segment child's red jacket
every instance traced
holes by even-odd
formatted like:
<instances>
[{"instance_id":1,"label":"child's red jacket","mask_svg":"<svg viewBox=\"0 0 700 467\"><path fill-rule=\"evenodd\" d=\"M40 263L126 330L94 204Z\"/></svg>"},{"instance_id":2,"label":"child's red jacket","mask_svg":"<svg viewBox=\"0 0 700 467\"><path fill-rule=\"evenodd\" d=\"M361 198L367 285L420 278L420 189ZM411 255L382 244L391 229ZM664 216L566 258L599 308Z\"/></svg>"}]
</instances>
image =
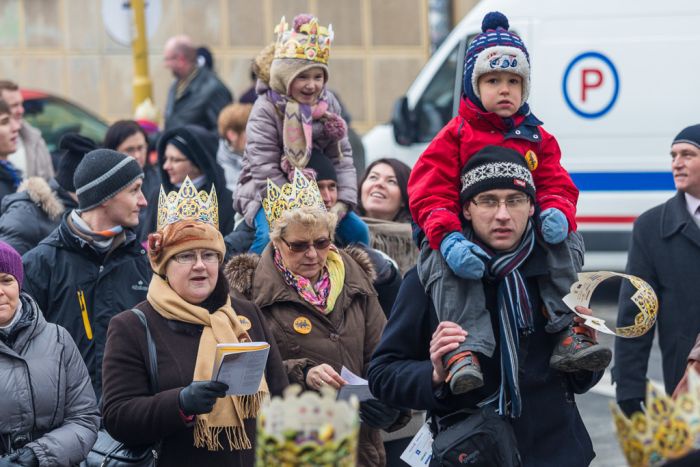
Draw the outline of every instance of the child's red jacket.
<instances>
[{"instance_id":1,"label":"child's red jacket","mask_svg":"<svg viewBox=\"0 0 700 467\"><path fill-rule=\"evenodd\" d=\"M488 145L496 145L516 150L525 157L532 172L537 194L536 200L542 210L553 207L559 209L567 218L570 231L576 230L576 206L579 192L567 172L560 164L561 152L556 139L541 127L541 122L531 114L527 116L515 115L513 128L508 128L503 119L495 114L482 111L471 102L463 98L460 103L459 115L454 118L439 132L419 158L412 170L408 183L409 207L413 218L425 233L432 248L438 249L445 235L455 231L461 231L459 194L461 189L460 173L462 169L472 155Z\"/></svg>"}]
</instances>

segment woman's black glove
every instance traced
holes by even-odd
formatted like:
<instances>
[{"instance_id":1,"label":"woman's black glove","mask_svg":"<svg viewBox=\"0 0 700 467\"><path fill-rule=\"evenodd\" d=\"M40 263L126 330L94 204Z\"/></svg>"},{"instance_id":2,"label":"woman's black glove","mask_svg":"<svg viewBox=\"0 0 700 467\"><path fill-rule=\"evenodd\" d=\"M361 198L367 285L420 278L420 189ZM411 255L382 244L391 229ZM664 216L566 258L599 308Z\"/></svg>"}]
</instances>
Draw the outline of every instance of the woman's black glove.
<instances>
[{"instance_id":1,"label":"woman's black glove","mask_svg":"<svg viewBox=\"0 0 700 467\"><path fill-rule=\"evenodd\" d=\"M179 394L179 405L185 415L193 415L210 413L218 398L225 397L228 389L228 385L224 383L215 381L193 381L191 384L181 390Z\"/></svg>"},{"instance_id":2,"label":"woman's black glove","mask_svg":"<svg viewBox=\"0 0 700 467\"><path fill-rule=\"evenodd\" d=\"M10 455L0 458L0 467L39 467L39 462L32 449L25 447L19 449Z\"/></svg>"},{"instance_id":3,"label":"woman's black glove","mask_svg":"<svg viewBox=\"0 0 700 467\"><path fill-rule=\"evenodd\" d=\"M391 407L376 399L370 399L360 403L360 418L363 423L372 428L379 429L389 432L394 431L403 427L409 422L411 417L410 410L402 410Z\"/></svg>"},{"instance_id":4,"label":"woman's black glove","mask_svg":"<svg viewBox=\"0 0 700 467\"><path fill-rule=\"evenodd\" d=\"M633 398L631 399L623 400L618 402L618 405L624 414L630 419L635 412L642 412L642 405L645 399L639 398Z\"/></svg>"}]
</instances>

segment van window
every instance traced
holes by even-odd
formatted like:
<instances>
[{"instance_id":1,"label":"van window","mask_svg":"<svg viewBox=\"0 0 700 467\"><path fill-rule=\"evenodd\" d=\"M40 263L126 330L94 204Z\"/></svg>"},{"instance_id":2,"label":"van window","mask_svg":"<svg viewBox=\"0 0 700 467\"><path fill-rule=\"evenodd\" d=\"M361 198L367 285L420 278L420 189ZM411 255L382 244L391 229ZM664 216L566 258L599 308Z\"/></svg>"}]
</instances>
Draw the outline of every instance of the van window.
<instances>
[{"instance_id":1,"label":"van window","mask_svg":"<svg viewBox=\"0 0 700 467\"><path fill-rule=\"evenodd\" d=\"M430 142L442 127L452 118L453 104L453 96L456 78L457 56L459 45L453 50L437 72L416 105L415 111L417 127L416 142Z\"/></svg>"}]
</instances>

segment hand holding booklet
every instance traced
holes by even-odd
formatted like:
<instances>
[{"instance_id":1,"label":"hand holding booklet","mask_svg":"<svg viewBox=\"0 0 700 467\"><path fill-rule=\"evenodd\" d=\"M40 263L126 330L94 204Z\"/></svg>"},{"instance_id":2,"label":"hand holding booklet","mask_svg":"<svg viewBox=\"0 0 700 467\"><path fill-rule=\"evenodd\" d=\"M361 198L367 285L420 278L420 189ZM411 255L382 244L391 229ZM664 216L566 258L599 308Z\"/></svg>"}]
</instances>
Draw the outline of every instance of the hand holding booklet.
<instances>
[{"instance_id":1,"label":"hand holding booklet","mask_svg":"<svg viewBox=\"0 0 700 467\"><path fill-rule=\"evenodd\" d=\"M247 342L241 343L217 344L216 353L212 375L212 380L223 382L229 386L227 395L250 395L257 392L266 366L270 345L265 342Z\"/></svg>"}]
</instances>

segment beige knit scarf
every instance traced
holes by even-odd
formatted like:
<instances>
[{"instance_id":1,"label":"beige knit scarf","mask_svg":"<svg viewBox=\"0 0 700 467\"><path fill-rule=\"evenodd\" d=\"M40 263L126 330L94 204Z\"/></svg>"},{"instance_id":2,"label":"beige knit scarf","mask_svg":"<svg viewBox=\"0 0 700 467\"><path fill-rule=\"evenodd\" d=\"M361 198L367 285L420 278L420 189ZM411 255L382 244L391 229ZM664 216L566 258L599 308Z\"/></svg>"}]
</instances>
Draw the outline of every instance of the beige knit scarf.
<instances>
[{"instance_id":1,"label":"beige knit scarf","mask_svg":"<svg viewBox=\"0 0 700 467\"><path fill-rule=\"evenodd\" d=\"M194 381L211 380L216 348L217 343L227 343L250 342L250 338L241 325L227 297L227 303L211 314L204 308L185 302L160 276L153 274L147 297L149 302L160 315L169 320L174 320L204 326L200 339L193 378ZM212 452L223 449L219 435L225 433L231 450L251 449L252 445L245 431L243 419L256 418L262 403L269 393L264 377L256 394L245 396L230 396L219 398L209 414L197 415L194 433L194 447L205 447Z\"/></svg>"}]
</instances>

